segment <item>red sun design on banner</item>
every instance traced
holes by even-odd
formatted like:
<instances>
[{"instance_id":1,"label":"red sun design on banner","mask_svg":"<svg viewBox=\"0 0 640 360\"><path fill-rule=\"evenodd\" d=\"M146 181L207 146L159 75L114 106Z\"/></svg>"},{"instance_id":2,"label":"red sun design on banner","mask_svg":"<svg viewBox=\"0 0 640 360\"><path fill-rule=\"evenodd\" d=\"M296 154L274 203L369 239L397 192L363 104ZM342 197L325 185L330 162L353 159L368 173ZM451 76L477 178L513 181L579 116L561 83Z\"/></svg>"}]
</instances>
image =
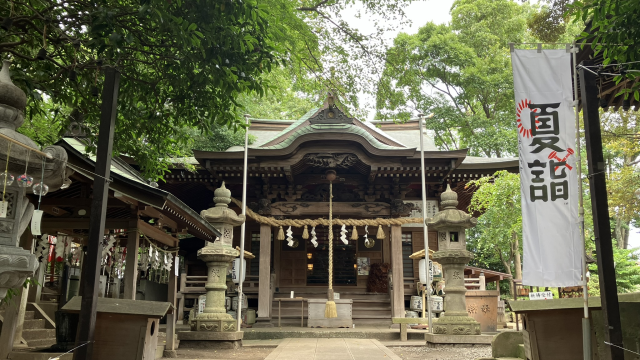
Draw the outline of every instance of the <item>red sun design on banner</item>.
<instances>
[{"instance_id":1,"label":"red sun design on banner","mask_svg":"<svg viewBox=\"0 0 640 360\"><path fill-rule=\"evenodd\" d=\"M531 128L524 124L529 124L530 114L531 110L529 109L528 105L532 103L530 100L524 99L517 104L517 125L519 134L523 136L524 138L528 138L532 137L532 132ZM537 112L538 109L534 109L533 112ZM536 120L536 124L541 123ZM536 125L536 129L538 128ZM524 121L521 120L524 119Z\"/></svg>"}]
</instances>

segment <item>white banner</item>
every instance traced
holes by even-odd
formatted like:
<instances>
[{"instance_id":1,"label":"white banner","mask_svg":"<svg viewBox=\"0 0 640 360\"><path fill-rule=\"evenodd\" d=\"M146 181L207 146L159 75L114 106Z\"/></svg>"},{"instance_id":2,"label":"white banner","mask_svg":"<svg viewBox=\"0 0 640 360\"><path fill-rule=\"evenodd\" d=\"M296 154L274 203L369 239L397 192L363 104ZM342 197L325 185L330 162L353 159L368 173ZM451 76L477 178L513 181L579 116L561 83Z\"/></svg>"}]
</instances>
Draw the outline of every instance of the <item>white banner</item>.
<instances>
[{"instance_id":1,"label":"white banner","mask_svg":"<svg viewBox=\"0 0 640 360\"><path fill-rule=\"evenodd\" d=\"M533 286L575 286L581 283L581 239L578 222L578 189L576 170L575 140L576 136L575 117L572 107L571 53L561 50L515 50L512 55L520 159L521 193L523 232L523 284Z\"/></svg>"}]
</instances>

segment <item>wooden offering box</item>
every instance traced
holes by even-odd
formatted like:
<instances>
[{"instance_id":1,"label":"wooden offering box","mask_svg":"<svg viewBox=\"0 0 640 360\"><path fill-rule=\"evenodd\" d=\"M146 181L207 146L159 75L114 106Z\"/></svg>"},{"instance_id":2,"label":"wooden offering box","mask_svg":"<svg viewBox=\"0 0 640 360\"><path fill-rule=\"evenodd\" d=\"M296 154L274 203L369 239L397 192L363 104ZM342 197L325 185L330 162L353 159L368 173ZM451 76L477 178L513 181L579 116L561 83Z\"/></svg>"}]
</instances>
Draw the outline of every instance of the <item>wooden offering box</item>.
<instances>
[{"instance_id":1,"label":"wooden offering box","mask_svg":"<svg viewBox=\"0 0 640 360\"><path fill-rule=\"evenodd\" d=\"M352 327L353 322L352 319L352 299L335 299L337 311L337 318L324 318L326 299L308 299L308 327L328 327L326 328Z\"/></svg>"},{"instance_id":2,"label":"wooden offering box","mask_svg":"<svg viewBox=\"0 0 640 360\"><path fill-rule=\"evenodd\" d=\"M95 332L95 341L93 351L93 360L154 360L156 356L157 339L159 330L159 320L167 313L171 303L165 302L103 298L98 298L97 313ZM63 311L74 313L79 312L81 304L81 296L76 296L63 307Z\"/></svg>"}]
</instances>

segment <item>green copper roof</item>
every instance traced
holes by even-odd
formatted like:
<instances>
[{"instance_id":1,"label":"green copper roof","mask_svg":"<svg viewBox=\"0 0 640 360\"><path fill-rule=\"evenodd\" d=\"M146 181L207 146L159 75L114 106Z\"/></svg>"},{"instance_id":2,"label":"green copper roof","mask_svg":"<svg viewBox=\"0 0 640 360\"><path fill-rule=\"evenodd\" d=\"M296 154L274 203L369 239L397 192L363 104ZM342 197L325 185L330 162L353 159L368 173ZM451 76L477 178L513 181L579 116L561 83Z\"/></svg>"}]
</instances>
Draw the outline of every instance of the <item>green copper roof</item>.
<instances>
[{"instance_id":1,"label":"green copper roof","mask_svg":"<svg viewBox=\"0 0 640 360\"><path fill-rule=\"evenodd\" d=\"M298 138L306 134L330 132L336 132L354 134L362 137L370 143L374 148L383 149L396 150L401 148L386 145L375 139L372 135L362 128L349 124L318 124L314 125L310 125L292 132L285 140L275 145L262 147L264 149L280 149L288 147L291 144ZM279 134L274 139L290 131L291 129L305 121L307 119L301 119Z\"/></svg>"},{"instance_id":2,"label":"green copper roof","mask_svg":"<svg viewBox=\"0 0 640 360\"><path fill-rule=\"evenodd\" d=\"M264 144L266 144L291 131L309 119L314 113L318 111L319 108L314 108L309 111L300 118L285 129L271 138L264 142ZM272 147L263 147L260 145L258 145L254 147L267 148L274 148Z\"/></svg>"}]
</instances>

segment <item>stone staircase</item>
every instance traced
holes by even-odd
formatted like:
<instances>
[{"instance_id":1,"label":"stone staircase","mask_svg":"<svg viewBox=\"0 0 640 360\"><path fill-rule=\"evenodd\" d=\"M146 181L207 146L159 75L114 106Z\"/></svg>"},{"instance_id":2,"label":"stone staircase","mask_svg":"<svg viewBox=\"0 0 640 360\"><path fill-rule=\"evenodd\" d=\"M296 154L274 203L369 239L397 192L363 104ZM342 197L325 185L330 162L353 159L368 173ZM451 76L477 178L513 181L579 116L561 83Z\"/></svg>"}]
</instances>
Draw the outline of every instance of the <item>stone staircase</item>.
<instances>
[{"instance_id":1,"label":"stone staircase","mask_svg":"<svg viewBox=\"0 0 640 360\"><path fill-rule=\"evenodd\" d=\"M338 291L341 299L353 299L352 314L353 323L357 325L390 325L392 312L391 301L388 294L370 293L354 291ZM301 306L300 302L281 302L281 320L282 326L300 326ZM320 289L301 288L297 291L294 290L294 297L326 299L326 288ZM282 289L280 293L275 293L272 305L272 323L277 326L278 320L278 303L277 298L289 298L291 289ZM305 324L308 317L307 311L308 307L306 301L302 310L304 314Z\"/></svg>"},{"instance_id":2,"label":"stone staircase","mask_svg":"<svg viewBox=\"0 0 640 360\"><path fill-rule=\"evenodd\" d=\"M47 348L56 343L56 337L55 328L48 324L46 320L37 312L33 310L27 310L25 313L25 318L23 327L22 338L26 341L26 345L31 348ZM4 318L4 310L0 311L0 315Z\"/></svg>"}]
</instances>

